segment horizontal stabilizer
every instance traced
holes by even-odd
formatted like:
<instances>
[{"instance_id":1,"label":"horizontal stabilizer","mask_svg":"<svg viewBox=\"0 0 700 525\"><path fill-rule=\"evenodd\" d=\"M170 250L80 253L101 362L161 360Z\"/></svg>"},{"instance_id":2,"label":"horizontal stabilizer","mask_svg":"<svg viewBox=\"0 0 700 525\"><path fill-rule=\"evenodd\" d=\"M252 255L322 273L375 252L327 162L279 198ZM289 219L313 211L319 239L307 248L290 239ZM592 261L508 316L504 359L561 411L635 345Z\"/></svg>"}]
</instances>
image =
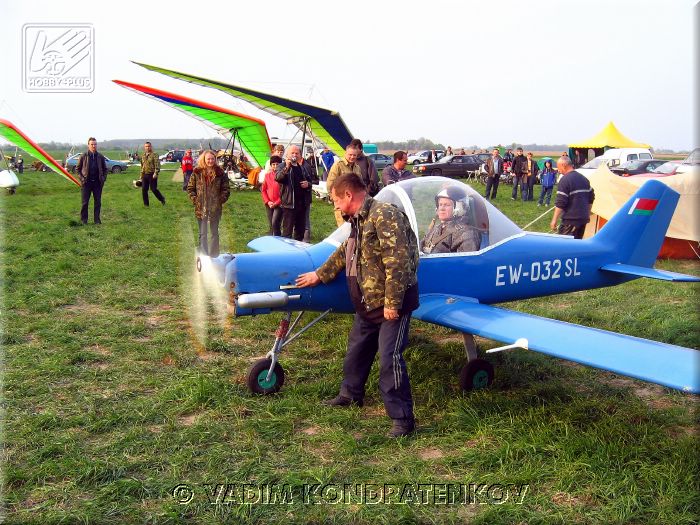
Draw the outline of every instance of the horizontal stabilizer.
<instances>
[{"instance_id":1,"label":"horizontal stabilizer","mask_svg":"<svg viewBox=\"0 0 700 525\"><path fill-rule=\"evenodd\" d=\"M310 244L287 238L272 236L264 236L250 241L247 246L257 252L296 252L308 248Z\"/></svg>"},{"instance_id":2,"label":"horizontal stabilizer","mask_svg":"<svg viewBox=\"0 0 700 525\"><path fill-rule=\"evenodd\" d=\"M420 296L420 306L412 315L418 319L464 332L511 344L522 338L527 339L529 349L557 357L695 394L700 393L700 352L696 350L535 316L477 303L473 299L437 294L426 294Z\"/></svg>"},{"instance_id":3,"label":"horizontal stabilizer","mask_svg":"<svg viewBox=\"0 0 700 525\"><path fill-rule=\"evenodd\" d=\"M667 281L684 282L700 282L700 278L694 276L639 266L618 263L616 264L607 264L601 267L601 270L610 272L639 277L643 277Z\"/></svg>"}]
</instances>

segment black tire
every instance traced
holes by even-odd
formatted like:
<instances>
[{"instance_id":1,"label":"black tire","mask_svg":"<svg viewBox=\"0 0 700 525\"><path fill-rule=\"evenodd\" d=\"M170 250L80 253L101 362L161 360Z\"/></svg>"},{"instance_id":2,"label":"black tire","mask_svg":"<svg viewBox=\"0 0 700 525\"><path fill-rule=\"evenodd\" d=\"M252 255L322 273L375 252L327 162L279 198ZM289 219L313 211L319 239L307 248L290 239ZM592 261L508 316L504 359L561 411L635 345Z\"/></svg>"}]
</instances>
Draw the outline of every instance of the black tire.
<instances>
[{"instance_id":1,"label":"black tire","mask_svg":"<svg viewBox=\"0 0 700 525\"><path fill-rule=\"evenodd\" d=\"M272 394L278 392L284 384L284 370L280 364L276 362L270 382L265 381L269 369L271 364L271 359L267 358L258 361L253 364L249 370L247 377L247 383L248 387L252 393L262 395Z\"/></svg>"},{"instance_id":2,"label":"black tire","mask_svg":"<svg viewBox=\"0 0 700 525\"><path fill-rule=\"evenodd\" d=\"M412 164L415 165L420 164L420 161L416 159L417 160L414 160Z\"/></svg>"},{"instance_id":3,"label":"black tire","mask_svg":"<svg viewBox=\"0 0 700 525\"><path fill-rule=\"evenodd\" d=\"M431 176L441 176L442 174L442 173L441 169L432 169L430 173Z\"/></svg>"},{"instance_id":4,"label":"black tire","mask_svg":"<svg viewBox=\"0 0 700 525\"><path fill-rule=\"evenodd\" d=\"M123 170L122 166L114 165L111 171L114 174L118 174L122 172Z\"/></svg>"},{"instance_id":5,"label":"black tire","mask_svg":"<svg viewBox=\"0 0 700 525\"><path fill-rule=\"evenodd\" d=\"M463 391L469 391L486 388L492 384L494 375L494 369L491 363L483 359L476 359L469 362L462 368L459 379L460 387Z\"/></svg>"}]
</instances>

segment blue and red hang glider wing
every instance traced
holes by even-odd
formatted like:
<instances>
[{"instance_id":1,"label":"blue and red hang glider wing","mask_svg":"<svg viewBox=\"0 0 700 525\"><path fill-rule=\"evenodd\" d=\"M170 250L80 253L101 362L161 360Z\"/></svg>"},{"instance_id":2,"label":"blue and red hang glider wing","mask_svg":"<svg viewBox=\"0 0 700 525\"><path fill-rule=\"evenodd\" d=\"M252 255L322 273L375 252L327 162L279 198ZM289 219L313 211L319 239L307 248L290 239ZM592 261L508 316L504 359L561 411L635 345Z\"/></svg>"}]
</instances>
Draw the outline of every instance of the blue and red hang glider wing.
<instances>
[{"instance_id":1,"label":"blue and red hang glider wing","mask_svg":"<svg viewBox=\"0 0 700 525\"><path fill-rule=\"evenodd\" d=\"M454 297L438 294L425 294L420 297L420 307L412 314L419 319L460 331L511 344L522 337L528 340L528 349L553 356L691 393L700 393L700 352L696 350L535 316L478 303L468 298Z\"/></svg>"},{"instance_id":2,"label":"blue and red hang glider wing","mask_svg":"<svg viewBox=\"0 0 700 525\"><path fill-rule=\"evenodd\" d=\"M42 162L53 171L78 186L80 186L80 182L39 146L8 120L0 119L0 136Z\"/></svg>"},{"instance_id":3,"label":"blue and red hang glider wing","mask_svg":"<svg viewBox=\"0 0 700 525\"><path fill-rule=\"evenodd\" d=\"M336 154L340 155L353 138L349 130L338 112L274 95L269 94L241 86L233 85L155 66L134 62L146 69L201 86L213 88L245 101L268 113L286 120L301 129L306 125L308 130L323 144Z\"/></svg>"},{"instance_id":4,"label":"blue and red hang glider wing","mask_svg":"<svg viewBox=\"0 0 700 525\"><path fill-rule=\"evenodd\" d=\"M221 135L230 138L235 131L242 148L248 157L254 160L256 165L263 167L271 151L271 144L265 123L259 119L230 110L179 95L140 85L118 80L113 80L116 84L148 97L154 98L200 121L216 130Z\"/></svg>"}]
</instances>

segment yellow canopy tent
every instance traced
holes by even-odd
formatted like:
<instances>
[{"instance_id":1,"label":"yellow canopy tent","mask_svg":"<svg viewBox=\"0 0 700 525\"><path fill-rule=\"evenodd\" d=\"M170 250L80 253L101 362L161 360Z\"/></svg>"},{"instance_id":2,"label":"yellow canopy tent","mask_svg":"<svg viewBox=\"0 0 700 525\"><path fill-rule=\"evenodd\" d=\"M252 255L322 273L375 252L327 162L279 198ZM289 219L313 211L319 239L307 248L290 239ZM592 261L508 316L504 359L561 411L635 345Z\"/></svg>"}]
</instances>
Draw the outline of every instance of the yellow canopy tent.
<instances>
[{"instance_id":1,"label":"yellow canopy tent","mask_svg":"<svg viewBox=\"0 0 700 525\"><path fill-rule=\"evenodd\" d=\"M611 120L598 134L586 140L569 144L569 155L575 162L578 165L585 163L586 159L590 160L589 150L592 150L593 156L600 156L605 150L613 148L628 148L632 147L641 148L650 148L650 145L643 143L633 141L621 133Z\"/></svg>"}]
</instances>

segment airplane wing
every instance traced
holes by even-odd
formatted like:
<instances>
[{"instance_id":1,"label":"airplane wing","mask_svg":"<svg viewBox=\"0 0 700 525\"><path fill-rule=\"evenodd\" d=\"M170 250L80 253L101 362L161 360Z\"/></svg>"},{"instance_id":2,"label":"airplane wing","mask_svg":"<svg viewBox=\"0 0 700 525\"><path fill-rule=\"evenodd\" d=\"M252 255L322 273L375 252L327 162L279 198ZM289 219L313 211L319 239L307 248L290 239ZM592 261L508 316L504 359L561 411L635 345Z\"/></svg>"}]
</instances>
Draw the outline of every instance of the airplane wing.
<instances>
[{"instance_id":1,"label":"airplane wing","mask_svg":"<svg viewBox=\"0 0 700 525\"><path fill-rule=\"evenodd\" d=\"M420 297L420 306L412 315L418 319L461 331L511 344L521 337L527 339L529 349L553 356L692 393L700 393L700 352L696 350L535 316L478 303L474 299L438 294L425 294Z\"/></svg>"},{"instance_id":2,"label":"airplane wing","mask_svg":"<svg viewBox=\"0 0 700 525\"><path fill-rule=\"evenodd\" d=\"M13 124L6 120L0 118L0 136L42 162L54 172L70 181L80 187L80 182L66 170L54 159Z\"/></svg>"},{"instance_id":3,"label":"airplane wing","mask_svg":"<svg viewBox=\"0 0 700 525\"><path fill-rule=\"evenodd\" d=\"M258 166L264 166L271 151L271 145L265 122L256 118L182 96L148 87L119 80L112 80L117 84L140 94L154 98L202 122L215 130L222 135L230 138L234 130L236 132L242 148L248 157L253 159Z\"/></svg>"},{"instance_id":4,"label":"airplane wing","mask_svg":"<svg viewBox=\"0 0 700 525\"><path fill-rule=\"evenodd\" d=\"M134 62L134 63L147 69L174 78L186 81L201 86L213 88L250 103L256 107L270 114L284 119L302 130L305 119L308 129L322 144L340 156L353 137L349 130L337 111L327 109L269 94L243 87L229 84L155 66Z\"/></svg>"}]
</instances>

